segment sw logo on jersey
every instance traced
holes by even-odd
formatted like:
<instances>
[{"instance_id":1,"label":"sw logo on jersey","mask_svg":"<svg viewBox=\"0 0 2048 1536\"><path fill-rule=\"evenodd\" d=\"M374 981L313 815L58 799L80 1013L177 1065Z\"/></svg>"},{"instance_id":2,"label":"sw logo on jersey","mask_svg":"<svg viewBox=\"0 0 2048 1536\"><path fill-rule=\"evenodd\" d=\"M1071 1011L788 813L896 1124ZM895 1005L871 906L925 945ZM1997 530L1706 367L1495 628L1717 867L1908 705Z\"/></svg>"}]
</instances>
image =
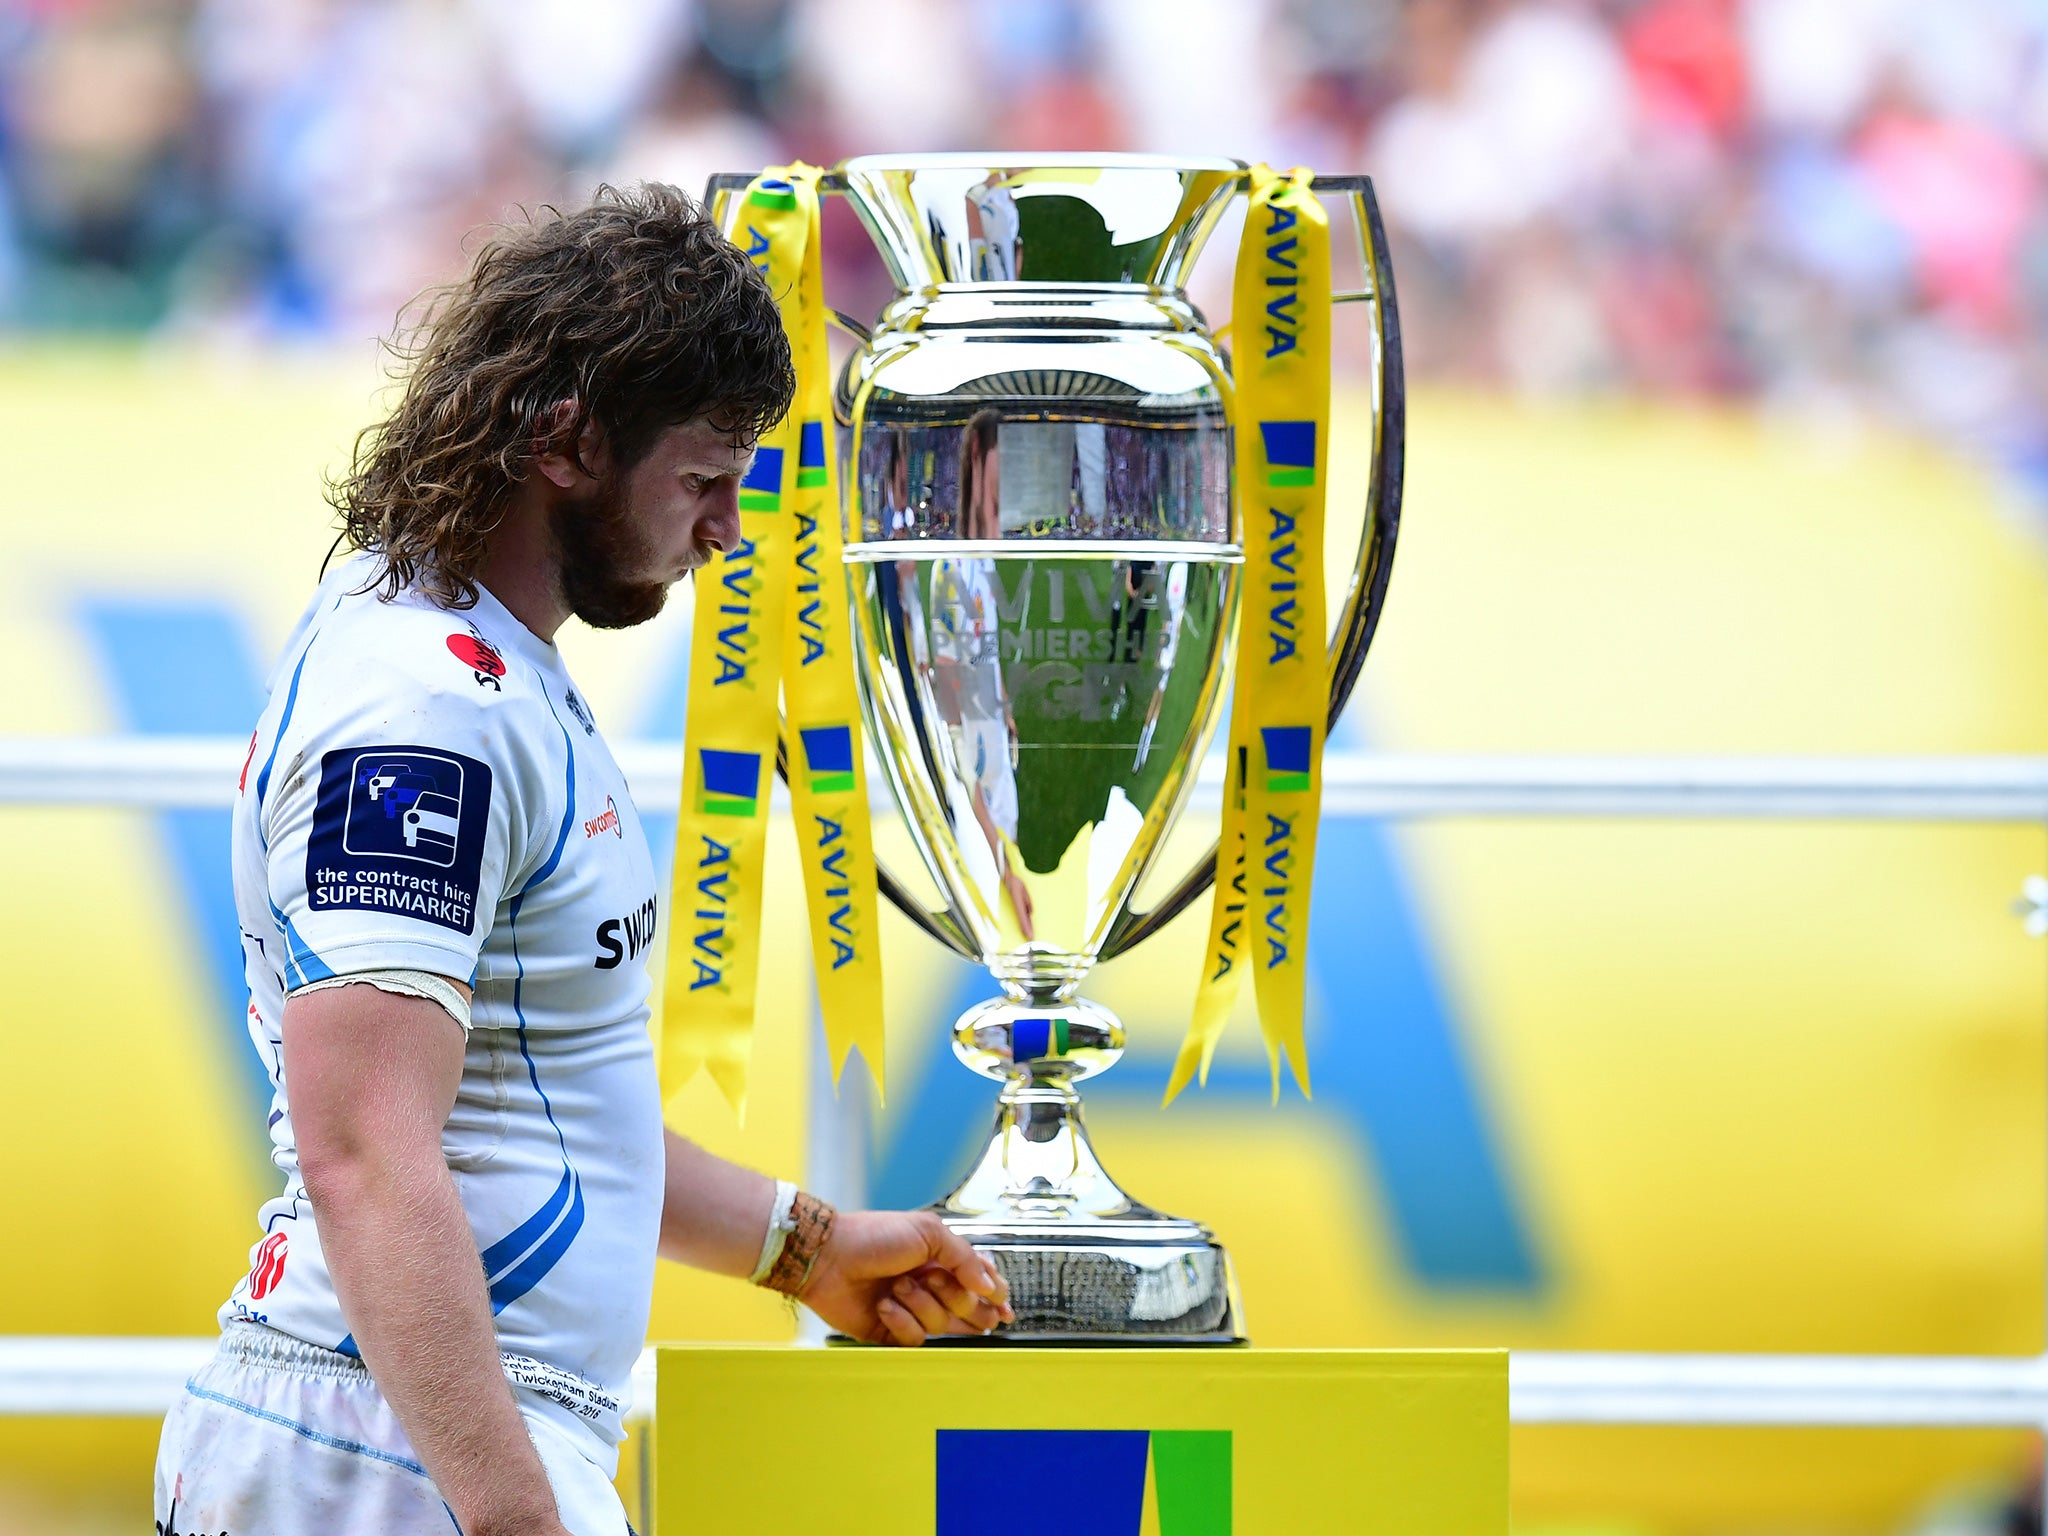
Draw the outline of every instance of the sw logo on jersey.
<instances>
[{"instance_id":1,"label":"sw logo on jersey","mask_svg":"<svg viewBox=\"0 0 2048 1536\"><path fill-rule=\"evenodd\" d=\"M1308 726L1290 727L1262 727L1261 733L1266 763L1266 789L1271 792L1300 791L1311 788L1310 756L1311 732Z\"/></svg>"},{"instance_id":2,"label":"sw logo on jersey","mask_svg":"<svg viewBox=\"0 0 2048 1536\"><path fill-rule=\"evenodd\" d=\"M313 911L352 909L397 912L467 933L473 930L491 788L490 767L474 759L415 746L344 748L323 755L320 788L307 850L306 883Z\"/></svg>"},{"instance_id":3,"label":"sw logo on jersey","mask_svg":"<svg viewBox=\"0 0 2048 1536\"><path fill-rule=\"evenodd\" d=\"M741 511L776 513L780 511L781 499L783 450L777 447L757 447L754 459L740 485L738 500Z\"/></svg>"},{"instance_id":4,"label":"sw logo on jersey","mask_svg":"<svg viewBox=\"0 0 2048 1536\"><path fill-rule=\"evenodd\" d=\"M626 960L636 959L653 944L657 928L657 900L651 897L627 917L606 920L596 929L596 940L600 951L593 966L600 970L614 969Z\"/></svg>"},{"instance_id":5,"label":"sw logo on jersey","mask_svg":"<svg viewBox=\"0 0 2048 1536\"><path fill-rule=\"evenodd\" d=\"M756 813L761 759L759 754L700 748L700 791L698 808L706 814L752 818Z\"/></svg>"},{"instance_id":6,"label":"sw logo on jersey","mask_svg":"<svg viewBox=\"0 0 2048 1536\"><path fill-rule=\"evenodd\" d=\"M851 791L856 787L852 735L849 725L804 728L800 733L812 793L819 794Z\"/></svg>"},{"instance_id":7,"label":"sw logo on jersey","mask_svg":"<svg viewBox=\"0 0 2048 1536\"><path fill-rule=\"evenodd\" d=\"M1267 485L1272 488L1312 487L1315 483L1316 424L1313 420L1261 422L1260 427L1267 465Z\"/></svg>"}]
</instances>

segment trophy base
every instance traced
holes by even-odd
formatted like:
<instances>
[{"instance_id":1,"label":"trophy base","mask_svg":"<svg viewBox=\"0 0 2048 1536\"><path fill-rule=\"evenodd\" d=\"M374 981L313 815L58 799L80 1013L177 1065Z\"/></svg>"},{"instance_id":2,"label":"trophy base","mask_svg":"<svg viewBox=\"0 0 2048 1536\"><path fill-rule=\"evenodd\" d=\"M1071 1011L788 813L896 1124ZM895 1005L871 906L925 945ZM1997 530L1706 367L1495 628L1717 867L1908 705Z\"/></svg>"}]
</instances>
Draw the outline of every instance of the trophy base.
<instances>
[{"instance_id":1,"label":"trophy base","mask_svg":"<svg viewBox=\"0 0 2048 1536\"><path fill-rule=\"evenodd\" d=\"M948 1218L948 1225L990 1259L1008 1283L1015 1320L988 1335L940 1336L927 1341L952 1346L1232 1346L1246 1344L1233 1266L1227 1252L1199 1225L1159 1217L1157 1233L1049 1233Z\"/></svg>"},{"instance_id":2,"label":"trophy base","mask_svg":"<svg viewBox=\"0 0 2048 1536\"><path fill-rule=\"evenodd\" d=\"M950 1227L991 1259L1008 1284L1015 1321L986 1336L948 1336L947 1345L1198 1346L1244 1344L1243 1311L1230 1256L1203 1224L1155 1211L1126 1195L1103 1169L1087 1134L1074 1081L1110 1066L1121 1052L1122 1028L1105 1010L1080 1000L1037 1007L1000 998L971 1011L955 1029L955 1050L970 1067L1003 1081L992 1138L963 1183L933 1206Z\"/></svg>"}]
</instances>

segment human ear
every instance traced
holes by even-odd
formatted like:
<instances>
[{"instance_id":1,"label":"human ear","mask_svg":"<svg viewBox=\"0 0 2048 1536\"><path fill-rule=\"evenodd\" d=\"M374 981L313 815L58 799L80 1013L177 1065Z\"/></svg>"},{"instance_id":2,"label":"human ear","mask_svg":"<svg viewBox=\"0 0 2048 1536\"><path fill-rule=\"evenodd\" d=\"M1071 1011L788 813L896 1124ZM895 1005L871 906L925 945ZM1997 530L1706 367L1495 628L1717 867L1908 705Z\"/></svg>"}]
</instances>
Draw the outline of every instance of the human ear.
<instances>
[{"instance_id":1,"label":"human ear","mask_svg":"<svg viewBox=\"0 0 2048 1536\"><path fill-rule=\"evenodd\" d=\"M530 460L539 473L560 489L572 491L585 490L607 469L608 453L603 434L593 418L585 417L573 451L567 451L563 439L579 415L579 403L572 398L558 401L535 416Z\"/></svg>"}]
</instances>

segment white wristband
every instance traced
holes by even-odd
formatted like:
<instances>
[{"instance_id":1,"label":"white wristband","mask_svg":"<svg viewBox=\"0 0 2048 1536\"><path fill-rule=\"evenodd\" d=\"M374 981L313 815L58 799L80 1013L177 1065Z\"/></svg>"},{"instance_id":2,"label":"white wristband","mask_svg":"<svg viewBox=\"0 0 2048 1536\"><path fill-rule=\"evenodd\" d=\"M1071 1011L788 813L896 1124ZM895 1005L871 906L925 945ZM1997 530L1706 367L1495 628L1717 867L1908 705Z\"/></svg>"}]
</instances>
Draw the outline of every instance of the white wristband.
<instances>
[{"instance_id":1,"label":"white wristband","mask_svg":"<svg viewBox=\"0 0 2048 1536\"><path fill-rule=\"evenodd\" d=\"M774 1198L756 1267L749 1278L750 1283L759 1284L765 1279L781 1256L788 1237L794 1229L793 1208L798 1189L793 1182L778 1179Z\"/></svg>"}]
</instances>

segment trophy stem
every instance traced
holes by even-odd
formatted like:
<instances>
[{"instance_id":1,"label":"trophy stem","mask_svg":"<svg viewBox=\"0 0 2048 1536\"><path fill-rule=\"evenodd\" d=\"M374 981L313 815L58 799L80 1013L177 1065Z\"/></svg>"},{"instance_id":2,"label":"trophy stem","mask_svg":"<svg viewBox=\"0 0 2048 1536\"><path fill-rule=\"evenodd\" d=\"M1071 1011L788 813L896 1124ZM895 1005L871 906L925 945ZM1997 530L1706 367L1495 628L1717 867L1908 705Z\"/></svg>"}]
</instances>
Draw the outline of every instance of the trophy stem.
<instances>
[{"instance_id":1,"label":"trophy stem","mask_svg":"<svg viewBox=\"0 0 2048 1536\"><path fill-rule=\"evenodd\" d=\"M1107 1011L1087 1001L1026 1002L1001 997L971 1009L955 1027L954 1049L965 1064L1002 1082L991 1137L966 1178L934 1206L949 1226L986 1254L1008 1280L1015 1320L992 1337L1001 1342L1059 1344L1234 1344L1243 1342L1241 1306L1228 1253L1201 1224L1164 1214L1129 1197L1104 1170L1087 1133L1076 1082L1112 1066L1123 1050L1123 1028Z\"/></svg>"},{"instance_id":2,"label":"trophy stem","mask_svg":"<svg viewBox=\"0 0 2048 1536\"><path fill-rule=\"evenodd\" d=\"M1006 1081L998 1098L993 1135L970 1174L937 1208L948 1215L977 1220L1000 1210L1020 1217L1053 1220L1074 1216L1100 1218L1153 1213L1124 1194L1102 1167L1086 1131L1080 1097L1068 1080L1026 1072Z\"/></svg>"}]
</instances>

